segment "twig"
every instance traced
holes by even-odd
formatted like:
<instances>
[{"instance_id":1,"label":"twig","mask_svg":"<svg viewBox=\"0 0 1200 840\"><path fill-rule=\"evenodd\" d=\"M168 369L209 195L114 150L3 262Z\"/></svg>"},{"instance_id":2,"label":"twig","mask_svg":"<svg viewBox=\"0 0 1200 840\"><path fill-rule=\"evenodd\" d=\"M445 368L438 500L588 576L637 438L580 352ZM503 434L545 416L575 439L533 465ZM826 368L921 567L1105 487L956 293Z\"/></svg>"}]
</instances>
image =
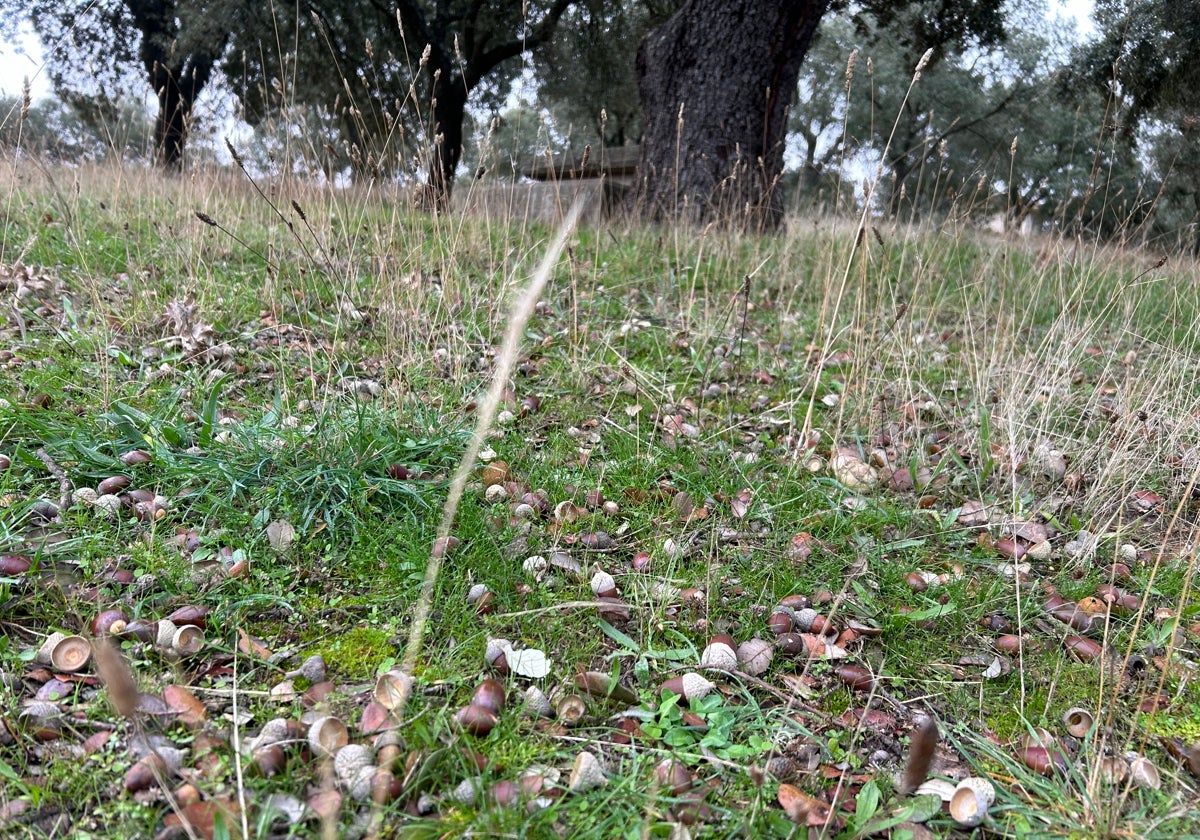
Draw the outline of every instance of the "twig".
<instances>
[{"instance_id":1,"label":"twig","mask_svg":"<svg viewBox=\"0 0 1200 840\"><path fill-rule=\"evenodd\" d=\"M35 453L38 458L59 481L60 497L60 509L64 510L70 507L72 503L72 484L64 469L58 465L44 447L39 447Z\"/></svg>"}]
</instances>

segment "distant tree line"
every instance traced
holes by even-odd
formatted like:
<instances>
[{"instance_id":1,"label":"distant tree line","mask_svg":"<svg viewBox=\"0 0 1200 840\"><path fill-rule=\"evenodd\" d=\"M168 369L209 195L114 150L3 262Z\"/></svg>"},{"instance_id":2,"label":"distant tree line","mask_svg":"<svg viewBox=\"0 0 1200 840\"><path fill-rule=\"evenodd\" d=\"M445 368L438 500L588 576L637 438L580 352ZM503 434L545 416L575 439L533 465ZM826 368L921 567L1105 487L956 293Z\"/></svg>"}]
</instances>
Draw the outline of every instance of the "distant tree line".
<instances>
[{"instance_id":1,"label":"distant tree line","mask_svg":"<svg viewBox=\"0 0 1200 840\"><path fill-rule=\"evenodd\" d=\"M650 216L773 228L783 218L785 190L797 206L834 212L864 198L858 182L882 172L875 211L901 219L993 216L1100 237L1171 243L1200 254L1200 17L1192 3L1098 1L1095 35L1084 41L1047 32L1045 3L1006 4L996 0L804 0L790 4L766 0L300 0L288 8L240 0L0 0L9 34L26 15L50 49L47 72L62 105L30 108L18 136L11 116L0 126L0 143L51 148L73 136L67 125L88 126L85 145L130 122L130 105L149 90L157 106L140 142L121 141L123 154L144 147L169 170L186 164L197 97L214 86L236 100L240 115L257 133L247 152L261 165L355 179L419 179L427 206L445 208L456 178L513 174L515 160L542 145L643 143L636 198ZM510 108L510 89L519 77L536 96Z\"/></svg>"}]
</instances>

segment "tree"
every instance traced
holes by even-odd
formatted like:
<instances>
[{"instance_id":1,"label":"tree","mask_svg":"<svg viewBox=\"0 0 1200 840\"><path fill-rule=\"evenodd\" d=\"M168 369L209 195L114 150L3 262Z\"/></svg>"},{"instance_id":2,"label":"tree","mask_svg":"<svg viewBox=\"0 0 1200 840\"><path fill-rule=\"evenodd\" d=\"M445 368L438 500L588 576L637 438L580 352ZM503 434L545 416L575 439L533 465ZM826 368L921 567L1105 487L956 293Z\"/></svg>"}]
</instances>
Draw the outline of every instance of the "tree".
<instances>
[{"instance_id":1,"label":"tree","mask_svg":"<svg viewBox=\"0 0 1200 840\"><path fill-rule=\"evenodd\" d=\"M1200 164L1194 152L1200 96L1200 19L1194 3L1153 0L1129 4L1115 0L1098 0L1094 15L1098 30L1097 38L1077 49L1072 83L1082 82L1105 95L1109 104L1110 122L1117 127L1114 140L1127 158L1137 157L1141 146L1149 150L1153 172L1159 180L1155 194L1161 220L1191 230L1190 252L1200 255Z\"/></svg>"},{"instance_id":2,"label":"tree","mask_svg":"<svg viewBox=\"0 0 1200 840\"><path fill-rule=\"evenodd\" d=\"M358 177L382 174L409 151L405 141L410 132L425 134L425 149L415 151L426 174L425 200L430 208L446 208L462 156L467 102L482 92L498 104L519 66L513 59L542 45L552 36L563 13L575 0L530 0L524 3L460 0L299 0L298 12L289 19L274 17L271 8L259 5L252 13L257 22L246 28L246 38L236 35L225 67L252 124L270 118L273 102L327 109L335 115L352 157L352 168ZM278 32L269 42L259 42L256 32Z\"/></svg>"},{"instance_id":3,"label":"tree","mask_svg":"<svg viewBox=\"0 0 1200 840\"><path fill-rule=\"evenodd\" d=\"M651 217L680 217L697 221L736 219L753 228L774 228L782 221L783 201L777 186L782 169L788 109L796 92L800 68L819 23L831 6L830 0L779 3L768 0L688 0L672 17L649 33L638 49L637 76L645 126L638 195ZM994 43L1003 36L1002 0L938 0L901 45L936 52L940 46L970 37L980 44ZM855 6L884 20L899 3L869 0Z\"/></svg>"},{"instance_id":4,"label":"tree","mask_svg":"<svg viewBox=\"0 0 1200 840\"><path fill-rule=\"evenodd\" d=\"M635 71L636 47L649 30L665 20L679 8L683 0L582 0L566 12L552 40L532 55L538 83L538 99L551 115L555 124L583 143L596 143L611 147L639 141L642 133L641 105L639 101Z\"/></svg>"},{"instance_id":5,"label":"tree","mask_svg":"<svg viewBox=\"0 0 1200 840\"><path fill-rule=\"evenodd\" d=\"M112 110L120 100L129 99L129 73L136 67L157 97L158 109L154 132L155 159L168 169L177 170L182 164L192 110L223 52L241 0L214 0L193 4L178 0L101 0L92 3L77 0L0 0L0 9L6 14L8 35L26 13L47 50L47 65L52 86L59 97L79 111L91 102L100 110Z\"/></svg>"}]
</instances>

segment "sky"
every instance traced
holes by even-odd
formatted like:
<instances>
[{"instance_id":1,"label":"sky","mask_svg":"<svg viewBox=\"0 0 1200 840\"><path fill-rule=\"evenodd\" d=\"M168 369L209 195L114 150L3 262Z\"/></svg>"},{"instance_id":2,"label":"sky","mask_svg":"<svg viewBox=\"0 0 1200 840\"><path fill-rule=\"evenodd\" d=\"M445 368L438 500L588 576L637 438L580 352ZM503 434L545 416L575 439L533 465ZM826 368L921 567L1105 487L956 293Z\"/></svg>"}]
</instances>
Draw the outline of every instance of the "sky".
<instances>
[{"instance_id":1,"label":"sky","mask_svg":"<svg viewBox=\"0 0 1200 840\"><path fill-rule=\"evenodd\" d=\"M32 92L35 99L49 94L49 82L41 67L42 57L40 46L30 27L26 24L22 29L22 36L17 43L0 40L0 95L19 96L25 77L31 80ZM1051 6L1056 8L1066 17L1075 17L1079 33L1085 35L1093 31L1089 16L1092 6L1092 0L1052 0Z\"/></svg>"}]
</instances>

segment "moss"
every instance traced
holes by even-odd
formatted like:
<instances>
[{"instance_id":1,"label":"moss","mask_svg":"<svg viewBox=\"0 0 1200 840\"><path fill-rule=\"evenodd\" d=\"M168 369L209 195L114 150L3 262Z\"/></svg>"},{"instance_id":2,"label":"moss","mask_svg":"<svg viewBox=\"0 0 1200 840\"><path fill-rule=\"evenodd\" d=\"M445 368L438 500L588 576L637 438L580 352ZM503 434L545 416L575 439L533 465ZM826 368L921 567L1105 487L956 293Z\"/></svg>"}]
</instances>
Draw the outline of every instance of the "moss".
<instances>
[{"instance_id":1,"label":"moss","mask_svg":"<svg viewBox=\"0 0 1200 840\"><path fill-rule=\"evenodd\" d=\"M328 640L321 646L304 655L318 654L323 657L330 672L346 678L363 679L373 675L380 662L395 654L391 631L367 627L355 627Z\"/></svg>"},{"instance_id":2,"label":"moss","mask_svg":"<svg viewBox=\"0 0 1200 840\"><path fill-rule=\"evenodd\" d=\"M1200 719L1197 715L1197 710L1193 708L1180 715L1141 715L1147 731L1152 735L1164 737L1177 737L1189 743L1200 742Z\"/></svg>"}]
</instances>

